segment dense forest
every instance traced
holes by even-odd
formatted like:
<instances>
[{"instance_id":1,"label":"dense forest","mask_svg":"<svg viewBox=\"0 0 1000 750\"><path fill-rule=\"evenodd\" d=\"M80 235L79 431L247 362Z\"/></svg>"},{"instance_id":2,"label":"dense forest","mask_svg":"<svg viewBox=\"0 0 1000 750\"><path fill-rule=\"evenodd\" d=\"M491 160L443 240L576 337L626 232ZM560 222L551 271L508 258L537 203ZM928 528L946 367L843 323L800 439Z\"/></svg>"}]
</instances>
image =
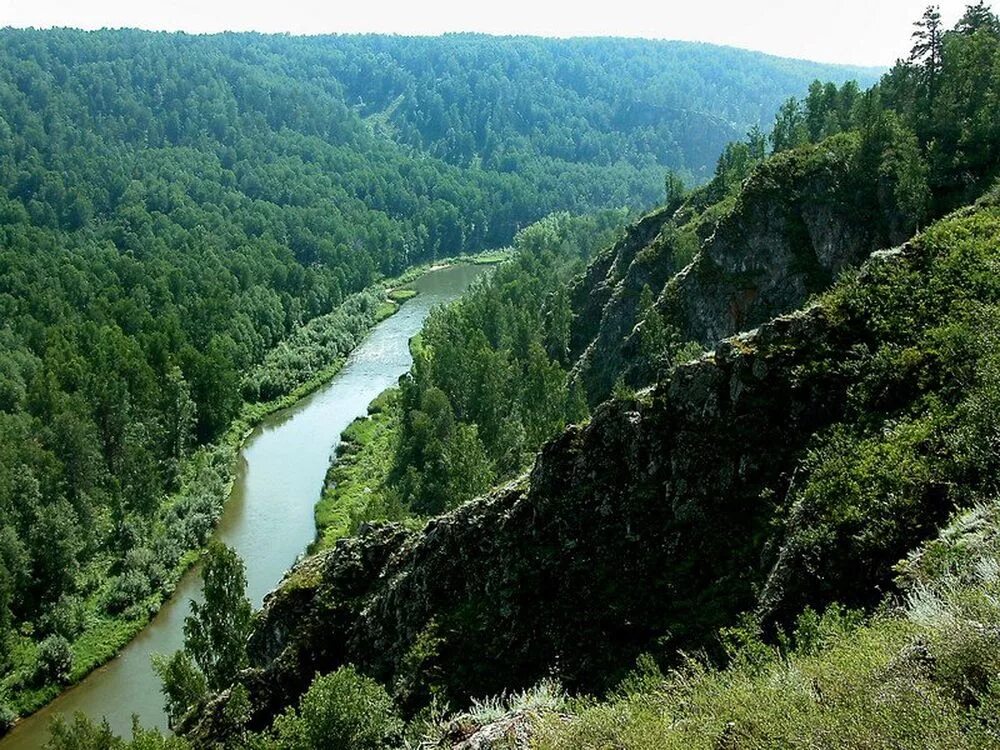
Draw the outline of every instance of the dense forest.
<instances>
[{"instance_id":1,"label":"dense forest","mask_svg":"<svg viewBox=\"0 0 1000 750\"><path fill-rule=\"evenodd\" d=\"M578 217L558 212L518 232L512 245L513 256L451 304L433 311L411 345L415 363L398 388L389 389L370 405L368 417L358 419L345 432L327 477L327 487L317 508L318 548L324 548L368 522L390 520L415 524L454 507L519 472L542 443L570 423L586 418L587 405L580 391L569 384L567 362L570 315L566 285L594 253L620 232L625 212L613 211Z\"/></svg>"},{"instance_id":2,"label":"dense forest","mask_svg":"<svg viewBox=\"0 0 1000 750\"><path fill-rule=\"evenodd\" d=\"M386 310L384 291L373 284L426 261L510 243L518 230L552 212L647 206L661 198L667 168L697 182L725 140L773 114L782 99L814 78L871 78L869 71L815 65L705 46L605 40L559 41L461 36L434 39L157 34L143 31L0 30L0 693L4 717L34 708L118 649L147 617L210 532L231 478L231 455L249 420L333 367ZM543 435L524 415L530 449ZM482 425L489 451L500 439ZM559 356L546 340L546 358Z\"/></svg>"},{"instance_id":3,"label":"dense forest","mask_svg":"<svg viewBox=\"0 0 1000 750\"><path fill-rule=\"evenodd\" d=\"M765 57L741 50L686 43L660 43L643 40L501 38L467 34L451 34L439 39L369 36L332 38L317 63L329 68L343 84L345 97L362 115L397 139L453 163L520 172L541 161L563 169L573 163L612 165L623 162L639 167L655 165L686 173L699 182L709 175L720 149L754 125L769 122L784 92L801 92L812 79L874 81L876 70L846 69ZM606 191L611 185L593 185L597 191Z\"/></svg>"},{"instance_id":4,"label":"dense forest","mask_svg":"<svg viewBox=\"0 0 1000 750\"><path fill-rule=\"evenodd\" d=\"M413 372L353 430L345 458L388 501L359 511L358 521L438 513L521 471L526 454L548 439L528 473L426 524L342 524L329 539L349 535L298 566L250 626L227 690L206 707L204 686L173 704L183 739L141 735L136 746L199 746L222 741L253 748L313 748L334 741L357 747L864 747L992 747L1000 744L997 723L997 434L997 266L1000 157L1000 21L981 2L947 30L932 7L916 25L913 51L870 89L818 82L780 107L769 135L757 130L723 149L711 181L690 191L668 177L666 204L629 227L602 251L569 235L582 220L554 216L518 234L518 253L460 302L433 315L415 346ZM192 638L170 685L202 684L213 668L203 639ZM58 727L56 747L95 747L108 736L81 718ZM217 598L221 609L239 609L239 564L217 549L235 584ZM351 477L333 470L328 504L355 503L362 492L336 493ZM578 258L591 258L587 269L566 282ZM222 637L214 648L228 655L235 641Z\"/></svg>"},{"instance_id":5,"label":"dense forest","mask_svg":"<svg viewBox=\"0 0 1000 750\"><path fill-rule=\"evenodd\" d=\"M569 424L586 418L587 410L583 395L569 386L566 369L571 312L565 286L592 254L610 239L621 216L571 218L568 214L554 214L518 233L514 242L515 257L454 304L435 312L426 322L414 352L415 362L410 375L402 379L399 402L401 424L387 483L401 505L420 516L438 515L522 470L525 460L546 440Z\"/></svg>"}]
</instances>

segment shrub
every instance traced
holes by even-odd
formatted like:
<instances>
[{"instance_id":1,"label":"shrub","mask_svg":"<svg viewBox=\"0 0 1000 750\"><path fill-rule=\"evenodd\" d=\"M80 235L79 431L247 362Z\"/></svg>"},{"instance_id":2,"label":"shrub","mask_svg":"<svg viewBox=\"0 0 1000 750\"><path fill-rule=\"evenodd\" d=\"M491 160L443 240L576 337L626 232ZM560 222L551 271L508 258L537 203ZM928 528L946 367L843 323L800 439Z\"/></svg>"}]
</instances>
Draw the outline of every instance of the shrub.
<instances>
[{"instance_id":1,"label":"shrub","mask_svg":"<svg viewBox=\"0 0 1000 750\"><path fill-rule=\"evenodd\" d=\"M84 600L78 596L64 594L46 618L46 626L51 633L63 636L68 639L73 639L83 631L86 623L86 605Z\"/></svg>"},{"instance_id":2,"label":"shrub","mask_svg":"<svg viewBox=\"0 0 1000 750\"><path fill-rule=\"evenodd\" d=\"M52 682L66 682L69 678L73 664L73 655L67 639L60 635L51 635L44 639L39 646L36 664L36 679L39 683Z\"/></svg>"},{"instance_id":3,"label":"shrub","mask_svg":"<svg viewBox=\"0 0 1000 750\"><path fill-rule=\"evenodd\" d=\"M114 614L120 613L149 596L152 591L149 579L143 572L136 570L126 570L119 576L113 579L105 598L104 605L108 612Z\"/></svg>"},{"instance_id":4,"label":"shrub","mask_svg":"<svg viewBox=\"0 0 1000 750\"><path fill-rule=\"evenodd\" d=\"M278 718L275 723L275 747L284 750L319 750L327 748L350 748L354 750L377 750L393 746L401 736L403 725L388 694L380 684L358 673L348 665L329 675L317 677L302 698L298 711L292 710Z\"/></svg>"},{"instance_id":5,"label":"shrub","mask_svg":"<svg viewBox=\"0 0 1000 750\"><path fill-rule=\"evenodd\" d=\"M0 702L0 737L13 727L17 717L14 711L4 702Z\"/></svg>"},{"instance_id":6,"label":"shrub","mask_svg":"<svg viewBox=\"0 0 1000 750\"><path fill-rule=\"evenodd\" d=\"M81 713L76 713L71 723L61 716L55 718L50 726L50 738L43 750L190 750L190 744L185 740L170 735L164 736L157 729L147 730L139 726L137 718L133 719L132 739L128 741L116 736L105 721L99 723L93 721Z\"/></svg>"}]
</instances>

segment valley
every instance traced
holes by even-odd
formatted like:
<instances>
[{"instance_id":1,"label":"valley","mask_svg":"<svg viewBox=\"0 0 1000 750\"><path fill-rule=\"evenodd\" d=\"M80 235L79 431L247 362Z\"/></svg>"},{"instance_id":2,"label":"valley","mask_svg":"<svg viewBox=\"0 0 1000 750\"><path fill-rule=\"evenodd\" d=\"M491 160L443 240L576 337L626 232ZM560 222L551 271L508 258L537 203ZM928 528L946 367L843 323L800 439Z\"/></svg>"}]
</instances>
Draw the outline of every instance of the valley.
<instances>
[{"instance_id":1,"label":"valley","mask_svg":"<svg viewBox=\"0 0 1000 750\"><path fill-rule=\"evenodd\" d=\"M204 35L62 30L0 30L0 394L0 731L3 750L191 750L679 748L1000 748L997 577L1000 375L1000 18L981 1L945 21L935 5L913 23L910 52L885 71L786 60L709 45L606 38Z\"/></svg>"},{"instance_id":2,"label":"valley","mask_svg":"<svg viewBox=\"0 0 1000 750\"><path fill-rule=\"evenodd\" d=\"M407 285L418 294L393 315L374 327L331 381L295 404L264 419L247 438L240 451L234 484L216 529L216 536L239 552L248 561L248 594L258 605L315 537L313 512L329 461L343 430L366 409L369 402L407 370L411 361L407 345L432 307L444 303L460 294L488 266L462 265L430 271ZM115 733L128 734L135 714L144 725L167 729L159 678L152 668L151 656L170 653L183 645L182 623L188 611L188 599L200 597L198 569L187 571L172 595L146 628L114 659L16 727L9 737L0 740L0 747L15 749L40 747L47 739L50 718L80 711L92 717L106 717Z\"/></svg>"}]
</instances>

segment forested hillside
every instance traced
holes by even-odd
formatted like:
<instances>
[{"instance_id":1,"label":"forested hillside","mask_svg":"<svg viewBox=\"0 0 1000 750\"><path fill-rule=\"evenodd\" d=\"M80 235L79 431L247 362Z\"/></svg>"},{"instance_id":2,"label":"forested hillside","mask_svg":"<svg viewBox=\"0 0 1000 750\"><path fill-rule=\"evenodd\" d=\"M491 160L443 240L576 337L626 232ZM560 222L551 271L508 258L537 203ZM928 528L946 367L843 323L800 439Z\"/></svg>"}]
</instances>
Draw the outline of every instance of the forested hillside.
<instances>
[{"instance_id":1,"label":"forested hillside","mask_svg":"<svg viewBox=\"0 0 1000 750\"><path fill-rule=\"evenodd\" d=\"M667 167L698 180L728 138L771 116L782 99L817 76L841 81L868 73L701 46L605 40L565 41L458 36L436 39L224 35L200 37L142 31L3 30L0 39L0 699L18 713L34 707L113 653L142 623L209 533L227 489L233 450L249 420L333 367L389 307L375 282L425 261L509 243L519 229L553 211L649 206L661 197Z\"/></svg>"},{"instance_id":2,"label":"forested hillside","mask_svg":"<svg viewBox=\"0 0 1000 750\"><path fill-rule=\"evenodd\" d=\"M539 162L549 167L576 163L668 167L701 181L710 174L721 148L754 126L767 124L788 92L802 92L813 80L872 82L877 74L873 69L854 69L779 59L748 51L690 43L595 38L566 40L451 34L440 39L361 36L333 37L316 46L311 40L296 42L343 82L345 97L367 120L400 141L421 148L452 163L520 172ZM593 185L597 191L607 191L611 185Z\"/></svg>"},{"instance_id":3,"label":"forested hillside","mask_svg":"<svg viewBox=\"0 0 1000 750\"><path fill-rule=\"evenodd\" d=\"M820 84L781 108L768 141L757 133L724 149L711 182L689 193L668 182L668 203L628 228L569 288L557 283L540 295L518 294L541 253L528 251L482 286L479 299L517 302L497 316L475 317L471 298L429 324L411 380L403 383L391 449L414 474L401 480L392 461L377 467L411 514L448 508L468 457L506 479L514 465L494 441L505 421L531 443L554 431L525 474L425 523L366 524L295 568L252 625L244 669L222 693L193 695L181 732L196 748L223 740L258 748L319 747L329 737L365 737L362 746L499 747L997 747L997 467L1000 463L996 426L1000 141L1000 21L980 2L947 31L931 8L916 27L913 51L868 92ZM544 340L501 348L546 355L517 378L521 390L484 389L454 358L495 362L491 336L519 331L518 320L536 320ZM585 390L593 416L561 429L585 410L574 391ZM413 434L437 451L430 457L414 452Z\"/></svg>"},{"instance_id":4,"label":"forested hillside","mask_svg":"<svg viewBox=\"0 0 1000 750\"><path fill-rule=\"evenodd\" d=\"M469 290L459 301L433 312L411 346L415 361L410 374L371 405L369 417L357 420L345 433L316 514L320 548L326 547L370 521L396 520L414 523L452 508L518 473L540 444L571 423L586 418L587 408L582 392L569 386L566 359L571 315L565 285L594 252L622 230L623 212L606 212L595 216L573 217L564 213L554 214L520 231L513 240L513 257Z\"/></svg>"}]
</instances>

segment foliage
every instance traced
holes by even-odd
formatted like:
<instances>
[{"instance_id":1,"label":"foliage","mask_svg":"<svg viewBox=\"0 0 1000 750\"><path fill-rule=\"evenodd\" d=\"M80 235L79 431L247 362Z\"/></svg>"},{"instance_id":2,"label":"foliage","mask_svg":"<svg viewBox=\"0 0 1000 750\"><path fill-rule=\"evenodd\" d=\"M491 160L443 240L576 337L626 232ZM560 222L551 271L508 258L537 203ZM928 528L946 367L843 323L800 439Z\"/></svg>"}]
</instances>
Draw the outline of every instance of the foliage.
<instances>
[{"instance_id":1,"label":"foliage","mask_svg":"<svg viewBox=\"0 0 1000 750\"><path fill-rule=\"evenodd\" d=\"M185 740L172 736L163 736L158 731L144 729L134 720L131 740L125 740L115 735L106 722L96 723L80 713L76 713L70 723L63 717L54 718L51 727L51 736L44 746L44 750L189 750L190 746Z\"/></svg>"},{"instance_id":2,"label":"foliage","mask_svg":"<svg viewBox=\"0 0 1000 750\"><path fill-rule=\"evenodd\" d=\"M990 554L969 561L967 547L993 535L982 509L960 543L931 545L906 574L920 577L905 614L884 598L898 558L934 534L956 507L992 501L997 493L997 207L989 199L928 227L900 253L878 254L861 274L847 274L808 312L731 343L687 373L690 387L719 395L674 409L669 392L653 392L651 406L630 411L628 425L608 407L605 432L587 433L566 452L575 472L560 473L558 444L532 479L553 501L532 503L530 493L513 507L492 499L509 524L516 511L532 505L531 548L516 547L498 531L480 558L481 536L465 547L453 526L453 566L399 568L436 571L453 584L458 601L421 579L422 611L403 621L405 606L393 610L413 634L421 617L441 615L441 660L458 692L499 678L518 679L576 660L612 671L615 647L661 646L705 626L729 622L719 636L728 667L711 664L705 657L670 662L677 668L660 677L648 669L606 702L581 701L575 721L557 719L542 728L541 747L973 747L996 745L997 564ZM779 178L805 166L841 177L836 195L811 196L810 208L824 201L891 206L874 237L907 237L954 206L983 194L995 175L996 19L981 6L971 9L953 32L936 29L932 12L917 42L930 46L901 61L871 93L850 87L813 86L803 105L789 102L776 125L775 149L781 152L765 160L757 133L719 159L716 180L691 193L679 214L690 220L691 212L712 208L719 216L760 197L766 206L785 183ZM448 507L452 487L449 449L460 423L470 423L498 477L526 443L534 420L559 398L523 400L521 375L503 398L478 396L496 387L477 373L504 372L497 350L532 357L530 336L490 349L508 317L501 311L467 329L443 312L417 345L411 382L403 383L401 456L392 479L410 505L427 513ZM603 465L579 449L585 439L617 436L639 455L649 447L666 449L635 468L650 478L614 475L614 455ZM648 349L661 352L669 319L661 320L652 289L634 288ZM797 428L801 444L748 446L768 418L783 417L789 440ZM545 484L600 465L620 482L568 489ZM596 491L612 499L605 517L580 522L550 507L593 510L585 504ZM564 338L555 324L540 345L552 362L564 365ZM524 594L570 586L575 597L546 599L545 619ZM454 518L471 518L483 528L495 520L484 502L467 505ZM482 657L502 638L516 642L502 665ZM584 590L599 623L579 625ZM630 564L642 574L634 587L616 577ZM698 495L698 472L723 480ZM753 602L760 611L733 624L735 612ZM660 429L662 442L630 438ZM645 550L675 540L679 552ZM864 620L853 608L884 607ZM433 559L434 543L423 537L425 559ZM502 572L483 570L495 559L505 560ZM477 341L471 352L452 342Z\"/></svg>"},{"instance_id":3,"label":"foliage","mask_svg":"<svg viewBox=\"0 0 1000 750\"><path fill-rule=\"evenodd\" d=\"M246 644L250 631L252 608L245 595L246 583L244 564L234 551L216 540L209 545L202 562L203 602L191 601L191 612L184 621L184 648L169 658L159 657L153 662L163 683L166 711L172 722L179 720L189 708L209 690L217 691L229 686L247 662Z\"/></svg>"},{"instance_id":4,"label":"foliage","mask_svg":"<svg viewBox=\"0 0 1000 750\"><path fill-rule=\"evenodd\" d=\"M369 407L370 416L353 422L345 431L316 512L319 548L325 548L366 521L389 520L413 523L461 503L521 468L525 455L568 420L581 419L587 411L579 390L565 384L569 325L565 281L584 257L607 238L622 216L613 214L595 218L552 217L519 233L513 257L457 302L433 313L412 345L416 363L400 388L384 392ZM503 399L517 392L517 409L512 415ZM456 398L466 411L457 414L450 398ZM547 418L539 413L541 404L552 410ZM498 419L502 420L499 437L493 437ZM529 341L525 352L514 342ZM471 363L476 370L461 369Z\"/></svg>"},{"instance_id":5,"label":"foliage","mask_svg":"<svg viewBox=\"0 0 1000 750\"><path fill-rule=\"evenodd\" d=\"M216 690L231 684L237 673L246 663L245 645L249 632L252 609L245 595L246 583L244 564L232 549L214 541L209 547L203 563L202 575L204 602L191 601L191 613L184 624L185 648L205 676L209 687Z\"/></svg>"},{"instance_id":6,"label":"foliage","mask_svg":"<svg viewBox=\"0 0 1000 750\"><path fill-rule=\"evenodd\" d=\"M290 672L334 651L392 683L407 672L408 655L430 622L437 622L437 648L426 679L399 697L425 702L435 692L455 702L531 684L553 673L572 689L604 691L639 653L651 652L666 669L676 665L679 647L729 655L736 686L712 681L710 689L732 695L706 707L705 746L717 741L730 720L761 744L805 741L819 747L883 742L895 728L913 745L934 736L961 736L967 716L949 707L966 701L960 685L991 670L991 620L949 633L938 654L952 663L933 681L917 669L890 680L913 628L908 620L857 631L858 652L836 632L856 628L854 614L799 618L805 608L824 613L832 602L870 612L891 588L895 562L935 533L953 511L997 496L1000 465L996 424L998 371L1000 209L990 198L929 226L904 249L876 254L860 272L846 274L809 308L727 342L709 356L673 371L668 383L622 403L605 403L585 427L568 431L548 445L526 481L464 505L418 534L376 528L328 553L311 593L285 599L291 622L336 611L337 622L317 637L307 629L295 632L280 664ZM700 698L649 714L650 733L699 717ZM593 713L593 731L628 726L632 718L611 710ZM628 738L570 735L564 746L628 746ZM869 735L852 734L855 716L876 716ZM359 574L350 561L390 557ZM785 672L788 651L800 651L805 660ZM804 674L803 686L785 695L781 685ZM846 662L822 662L833 643ZM278 674L267 690L295 689ZM773 635L798 621L797 632L785 639ZM809 686L815 674L822 697L814 697ZM740 623L736 616L749 608L755 617Z\"/></svg>"},{"instance_id":7,"label":"foliage","mask_svg":"<svg viewBox=\"0 0 1000 750\"><path fill-rule=\"evenodd\" d=\"M672 170L668 170L664 180L665 194L665 200L664 202L666 206L679 206L682 202L686 192L686 188L682 177Z\"/></svg>"},{"instance_id":8,"label":"foliage","mask_svg":"<svg viewBox=\"0 0 1000 750\"><path fill-rule=\"evenodd\" d=\"M565 284L585 259L613 233L621 217L615 214L582 219L558 213L521 231L515 239L515 256L455 303L432 314L424 325L411 374L401 381L399 438L387 486L398 495L400 504L421 516L438 514L486 490L498 479L508 478L521 469L527 456L566 424L583 418L587 413L582 398L567 380L570 308Z\"/></svg>"},{"instance_id":9,"label":"foliage","mask_svg":"<svg viewBox=\"0 0 1000 750\"><path fill-rule=\"evenodd\" d=\"M824 300L843 329L864 330L869 353L864 360L850 364L821 360L810 365L809 373L848 376L855 383L847 391L847 410L842 420L817 434L800 464L783 525L788 530L779 568L789 567L782 585L786 601L800 604L838 599L851 604L871 604L872 589L858 588L858 580L887 580L899 555L930 536L952 507L967 505L1000 490L995 480L1000 461L990 415L999 403L996 385L1000 371L994 344L1000 334L1000 290L991 271L998 225L996 208L984 206L970 216L956 216L931 226L918 240L912 262L872 262L863 282L853 276L836 285ZM916 273L924 278L915 286Z\"/></svg>"},{"instance_id":10,"label":"foliage","mask_svg":"<svg viewBox=\"0 0 1000 750\"><path fill-rule=\"evenodd\" d=\"M378 750L398 746L404 726L391 699L383 687L373 680L360 674L352 667L343 667L326 676L317 676L301 699L298 709L291 709L276 719L270 735L251 742L251 746L263 750L319 750L332 747L355 748L359 750Z\"/></svg>"},{"instance_id":11,"label":"foliage","mask_svg":"<svg viewBox=\"0 0 1000 750\"><path fill-rule=\"evenodd\" d=\"M953 31L944 31L931 8L919 27L913 55L897 63L874 87L864 93L853 81L840 85L814 81L804 98L787 100L776 115L770 137L773 153L767 157L767 139L758 128L722 149L712 180L641 219L626 242L597 258L573 306L574 378L583 383L592 406L606 398L619 376L634 388L648 385L675 362L674 351L688 337L710 347L716 337L752 328L824 291L845 265L860 262L874 249L899 246L928 224L985 193L1000 173L1000 134L994 114L1000 104L1000 21L983 3L970 7ZM735 262L733 248L745 245L747 261ZM792 258L773 254L785 243ZM648 283L655 306L641 292ZM690 263L689 273L677 273Z\"/></svg>"},{"instance_id":12,"label":"foliage","mask_svg":"<svg viewBox=\"0 0 1000 750\"><path fill-rule=\"evenodd\" d=\"M67 681L71 673L73 662L73 655L67 640L60 635L51 635L43 640L39 645L37 663L36 680L43 683L49 681L63 683Z\"/></svg>"},{"instance_id":13,"label":"foliage","mask_svg":"<svg viewBox=\"0 0 1000 750\"><path fill-rule=\"evenodd\" d=\"M17 717L14 711L4 701L0 700L0 736L1 736L12 728Z\"/></svg>"},{"instance_id":14,"label":"foliage","mask_svg":"<svg viewBox=\"0 0 1000 750\"><path fill-rule=\"evenodd\" d=\"M852 81L839 87L814 81L805 100L789 99L781 106L771 137L775 152L786 150L849 130L871 133L889 126L893 131L894 152L886 156L893 168L903 171L898 180L907 196L903 201L909 216L918 222L926 209L936 217L980 195L997 175L999 133L995 113L1000 101L1000 26L994 13L982 2L969 6L953 30L944 29L938 7L930 5L915 26L912 51L905 60L901 60L869 91L862 94Z\"/></svg>"},{"instance_id":15,"label":"foliage","mask_svg":"<svg viewBox=\"0 0 1000 750\"><path fill-rule=\"evenodd\" d=\"M323 40L330 49L322 61L343 84L347 101L354 102L373 126L455 164L480 163L484 168L521 169L543 158L565 164L574 162L655 164L690 173L701 182L724 145L742 131L771 117L785 92L801 91L816 76L825 80L869 79L873 71L820 66L757 56L743 51L677 43L603 39L565 41L519 37L498 38L473 34L454 34L442 39L339 37ZM677 108L680 101L697 102L685 110ZM662 144L650 152L649 143Z\"/></svg>"},{"instance_id":16,"label":"foliage","mask_svg":"<svg viewBox=\"0 0 1000 750\"><path fill-rule=\"evenodd\" d=\"M378 520L403 521L409 517L409 511L401 506L396 495L388 490L385 483L391 467L401 419L398 389L393 388L381 393L369 406L369 415L356 420L342 433L336 459L332 462L326 478L323 494L316 508L317 549L327 549L338 539L356 531L362 522Z\"/></svg>"},{"instance_id":17,"label":"foliage","mask_svg":"<svg viewBox=\"0 0 1000 750\"><path fill-rule=\"evenodd\" d=\"M184 650L179 650L169 657L157 654L152 657L154 669L162 682L162 691L165 699L164 710L172 724L176 724L191 706L197 705L208 693L208 684L205 676L195 663L190 654Z\"/></svg>"},{"instance_id":18,"label":"foliage","mask_svg":"<svg viewBox=\"0 0 1000 750\"><path fill-rule=\"evenodd\" d=\"M80 600L100 601L99 616L142 621L188 550L205 540L226 482L226 452L204 448L232 428L244 402L287 396L345 353L381 308L381 299L358 292L379 277L448 252L498 244L545 211L647 201L666 184L672 203L682 200L678 173L700 178L715 161L712 183L686 196L687 204L722 214L755 170L779 170L824 152L847 160L861 192L891 195L902 237L982 193L998 171L998 23L981 3L948 32L932 11L920 22L913 52L866 95L855 85L813 83L804 102L786 101L770 139L781 156L765 167L761 132L723 148L733 126L672 104L694 79L742 130L772 112L780 96L747 107L729 73L691 74L670 84L655 59L668 47L597 40L575 43L457 37L442 41L356 37L320 41L229 35L207 39L128 32L4 31L0 68L0 245L0 661L34 666L33 642L48 636L38 658L40 678L66 680L73 670L54 654L87 627ZM783 593L798 604L848 595L859 570L885 580L899 551L926 537L953 505L993 489L992 366L980 353L991 347L995 304L988 275L987 218L940 225L927 234L922 249L962 247L929 264L932 293L911 293L908 275L880 277L881 298L844 283L827 301L851 333L864 329L871 356L817 365L851 381L847 418L815 435L778 524L787 534L780 554L800 576ZM425 331L411 377L403 383L387 482L378 512L439 513L521 469L527 455L587 409L568 381L571 309L564 289L578 257L586 257L606 224L577 222L558 214L517 234L518 255L460 305L435 314ZM244 614L233 565L217 585L226 616L206 603L190 629L191 656L162 663L176 684L174 709L209 687L227 685L243 657L222 631L243 635ZM670 359L679 344L648 286L638 298L646 356ZM947 689L958 695L973 662L991 663L974 633L960 639ZM681 146L690 131L709 132L702 154ZM705 219L672 254L690 260L690 239L712 223ZM613 51L625 59L621 66L604 65Z\"/></svg>"},{"instance_id":19,"label":"foliage","mask_svg":"<svg viewBox=\"0 0 1000 750\"><path fill-rule=\"evenodd\" d=\"M537 713L559 711L567 705L567 696L558 683L551 680L544 680L534 686L524 690L480 700L474 700L470 708L456 717L457 721L468 720L480 725L488 724L513 713L524 712Z\"/></svg>"}]
</instances>

